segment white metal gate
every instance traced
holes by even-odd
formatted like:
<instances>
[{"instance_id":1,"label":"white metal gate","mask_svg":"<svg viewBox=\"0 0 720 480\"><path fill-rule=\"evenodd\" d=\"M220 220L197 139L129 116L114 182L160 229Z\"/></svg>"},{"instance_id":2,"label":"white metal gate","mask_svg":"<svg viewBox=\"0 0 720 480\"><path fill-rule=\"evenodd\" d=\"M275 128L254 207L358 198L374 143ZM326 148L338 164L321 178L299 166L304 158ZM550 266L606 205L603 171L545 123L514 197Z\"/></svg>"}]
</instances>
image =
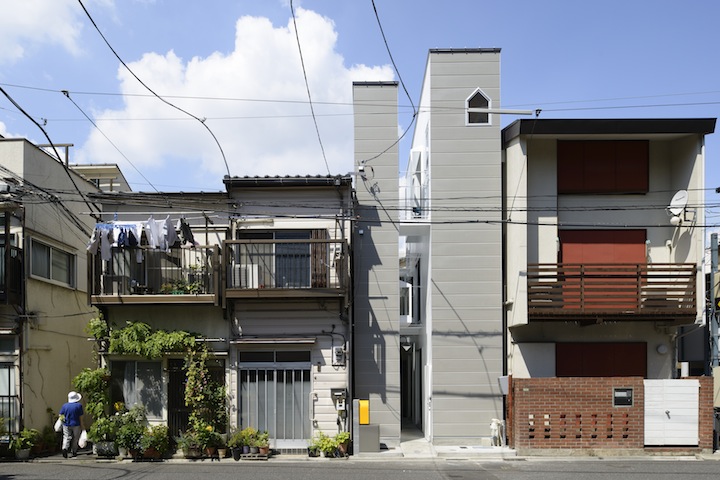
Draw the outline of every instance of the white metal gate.
<instances>
[{"instance_id":1,"label":"white metal gate","mask_svg":"<svg viewBox=\"0 0 720 480\"><path fill-rule=\"evenodd\" d=\"M657 446L661 445L670 446L696 446L699 442L699 381L695 379L678 380L667 379L663 380L644 380L645 400L645 406L644 429L645 433L644 442L645 446Z\"/></svg>"},{"instance_id":2,"label":"white metal gate","mask_svg":"<svg viewBox=\"0 0 720 480\"><path fill-rule=\"evenodd\" d=\"M292 368L288 365L275 365L267 367L239 368L239 417L240 429L249 426L269 432L274 448L304 448L312 435L309 412L311 385L310 367Z\"/></svg>"}]
</instances>

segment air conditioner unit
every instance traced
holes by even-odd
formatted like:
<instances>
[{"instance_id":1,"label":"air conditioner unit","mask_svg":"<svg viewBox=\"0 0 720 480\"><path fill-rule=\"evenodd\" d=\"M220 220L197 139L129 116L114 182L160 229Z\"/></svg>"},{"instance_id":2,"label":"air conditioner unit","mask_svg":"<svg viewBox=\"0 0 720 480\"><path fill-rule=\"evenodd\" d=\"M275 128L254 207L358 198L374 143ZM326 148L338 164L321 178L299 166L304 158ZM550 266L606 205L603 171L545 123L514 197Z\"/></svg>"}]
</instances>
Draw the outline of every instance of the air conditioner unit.
<instances>
[{"instance_id":1,"label":"air conditioner unit","mask_svg":"<svg viewBox=\"0 0 720 480\"><path fill-rule=\"evenodd\" d=\"M232 286L235 288L246 288L255 289L259 287L259 272L258 265L252 264L247 265L233 265Z\"/></svg>"}]
</instances>

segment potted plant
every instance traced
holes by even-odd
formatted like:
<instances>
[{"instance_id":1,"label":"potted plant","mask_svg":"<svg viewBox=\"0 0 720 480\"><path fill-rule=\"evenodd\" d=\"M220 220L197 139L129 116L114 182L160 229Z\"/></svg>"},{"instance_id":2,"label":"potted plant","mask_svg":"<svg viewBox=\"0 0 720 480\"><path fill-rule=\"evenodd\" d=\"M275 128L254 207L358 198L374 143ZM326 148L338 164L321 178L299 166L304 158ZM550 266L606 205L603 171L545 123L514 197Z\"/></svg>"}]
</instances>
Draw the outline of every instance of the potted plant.
<instances>
[{"instance_id":1,"label":"potted plant","mask_svg":"<svg viewBox=\"0 0 720 480\"><path fill-rule=\"evenodd\" d=\"M16 458L20 460L27 460L30 456L30 452L32 448L38 441L40 437L40 432L35 429L25 428L15 436L12 441L12 447L15 452Z\"/></svg>"},{"instance_id":2,"label":"potted plant","mask_svg":"<svg viewBox=\"0 0 720 480\"><path fill-rule=\"evenodd\" d=\"M118 417L114 416L103 416L94 421L88 432L88 438L93 442L96 455L103 457L107 457L118 456L117 446L115 442L119 427Z\"/></svg>"},{"instance_id":3,"label":"potted plant","mask_svg":"<svg viewBox=\"0 0 720 480\"><path fill-rule=\"evenodd\" d=\"M215 455L217 449L222 443L222 437L211 425L207 424L202 426L197 431L198 436L202 447L206 455L211 457Z\"/></svg>"},{"instance_id":4,"label":"potted plant","mask_svg":"<svg viewBox=\"0 0 720 480\"><path fill-rule=\"evenodd\" d=\"M169 428L165 425L154 425L147 428L140 439L140 447L143 453L143 458L154 459L160 459L169 449Z\"/></svg>"},{"instance_id":5,"label":"potted plant","mask_svg":"<svg viewBox=\"0 0 720 480\"><path fill-rule=\"evenodd\" d=\"M338 452L343 456L347 456L350 440L350 432L344 431L340 431L335 437L335 443L337 444Z\"/></svg>"},{"instance_id":6,"label":"potted plant","mask_svg":"<svg viewBox=\"0 0 720 480\"><path fill-rule=\"evenodd\" d=\"M256 442L258 431L253 427L248 426L240 432L242 440L243 453L258 453L258 448Z\"/></svg>"},{"instance_id":7,"label":"potted plant","mask_svg":"<svg viewBox=\"0 0 720 480\"><path fill-rule=\"evenodd\" d=\"M319 439L320 438L316 437L309 441L308 450L308 456L311 457L319 457L321 451L320 446Z\"/></svg>"},{"instance_id":8,"label":"potted plant","mask_svg":"<svg viewBox=\"0 0 720 480\"><path fill-rule=\"evenodd\" d=\"M177 445L182 451L185 458L193 459L202 457L202 445L197 433L191 430L181 433L177 440Z\"/></svg>"},{"instance_id":9,"label":"potted plant","mask_svg":"<svg viewBox=\"0 0 720 480\"><path fill-rule=\"evenodd\" d=\"M138 405L133 407L130 411L126 411L118 414L119 420L118 419L119 427L116 436L116 443L121 457L125 457L131 451L131 456L136 457L140 449L140 442L145 432L146 425L145 412L143 407Z\"/></svg>"},{"instance_id":10,"label":"potted plant","mask_svg":"<svg viewBox=\"0 0 720 480\"><path fill-rule=\"evenodd\" d=\"M324 457L331 458L335 456L337 449L337 444L334 438L327 435L321 431L318 434L317 440L317 444L319 449L322 453Z\"/></svg>"},{"instance_id":11,"label":"potted plant","mask_svg":"<svg viewBox=\"0 0 720 480\"><path fill-rule=\"evenodd\" d=\"M269 435L267 431L258 432L256 437L255 442L258 448L258 453L264 455L269 455Z\"/></svg>"},{"instance_id":12,"label":"potted plant","mask_svg":"<svg viewBox=\"0 0 720 480\"><path fill-rule=\"evenodd\" d=\"M242 454L243 440L242 432L239 430L235 430L232 434L228 440L228 447L232 453L233 459L237 462Z\"/></svg>"}]
</instances>

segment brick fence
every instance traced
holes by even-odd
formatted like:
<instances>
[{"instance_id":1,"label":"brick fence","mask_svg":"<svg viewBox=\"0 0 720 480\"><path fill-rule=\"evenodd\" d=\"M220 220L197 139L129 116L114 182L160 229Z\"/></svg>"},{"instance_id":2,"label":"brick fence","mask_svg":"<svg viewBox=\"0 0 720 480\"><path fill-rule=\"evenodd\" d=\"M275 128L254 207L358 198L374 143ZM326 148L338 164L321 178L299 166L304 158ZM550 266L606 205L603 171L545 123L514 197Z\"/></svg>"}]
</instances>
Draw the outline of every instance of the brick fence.
<instances>
[{"instance_id":1,"label":"brick fence","mask_svg":"<svg viewBox=\"0 0 720 480\"><path fill-rule=\"evenodd\" d=\"M510 379L507 414L509 445L521 451L563 449L580 450L619 449L644 449L644 407L645 397L643 377L566 377L562 378L534 378ZM713 407L713 377L693 377L700 381L699 404L699 444L695 447L678 447L687 450L712 451L714 418ZM634 401L628 406L613 406L614 388L632 388Z\"/></svg>"}]
</instances>

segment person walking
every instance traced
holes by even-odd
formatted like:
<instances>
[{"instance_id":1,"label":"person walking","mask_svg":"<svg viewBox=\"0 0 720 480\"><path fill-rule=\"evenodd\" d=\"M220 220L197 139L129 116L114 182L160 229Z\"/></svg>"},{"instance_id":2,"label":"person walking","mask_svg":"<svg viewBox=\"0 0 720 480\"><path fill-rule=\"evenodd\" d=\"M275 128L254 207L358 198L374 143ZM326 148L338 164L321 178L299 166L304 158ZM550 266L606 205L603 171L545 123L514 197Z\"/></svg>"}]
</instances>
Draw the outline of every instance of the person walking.
<instances>
[{"instance_id":1,"label":"person walking","mask_svg":"<svg viewBox=\"0 0 720 480\"><path fill-rule=\"evenodd\" d=\"M73 458L77 455L78 443L82 430L82 417L84 413L83 406L79 403L82 397L80 393L72 391L68 393L68 402L63 405L59 412L63 421L63 432L62 453L64 458L68 458L68 450Z\"/></svg>"}]
</instances>

